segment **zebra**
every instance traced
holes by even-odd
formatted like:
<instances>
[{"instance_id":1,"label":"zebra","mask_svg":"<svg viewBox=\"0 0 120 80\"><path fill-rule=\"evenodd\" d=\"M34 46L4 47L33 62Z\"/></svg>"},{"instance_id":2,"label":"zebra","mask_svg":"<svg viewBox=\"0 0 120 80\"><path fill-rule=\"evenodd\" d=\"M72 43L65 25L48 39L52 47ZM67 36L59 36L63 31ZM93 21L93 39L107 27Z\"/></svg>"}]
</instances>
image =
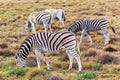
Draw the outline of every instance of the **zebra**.
<instances>
[{"instance_id":1,"label":"zebra","mask_svg":"<svg viewBox=\"0 0 120 80\"><path fill-rule=\"evenodd\" d=\"M51 32L52 32L51 25L51 21L52 17L50 13L48 12L33 12L29 15L28 20L26 23L26 30L29 32L31 32L31 26L32 28L32 32L35 33L36 33L36 30L35 25L38 24L43 24L45 31L46 33L49 26Z\"/></svg>"},{"instance_id":2,"label":"zebra","mask_svg":"<svg viewBox=\"0 0 120 80\"><path fill-rule=\"evenodd\" d=\"M73 59L74 57L77 61L78 65L78 69L80 72L82 68L81 64L79 47L77 44L77 40L75 34L68 31L64 31L66 32L56 32L52 33L48 32L43 32L35 34L32 35L25 39L25 40L21 46L16 54L16 58L17 66L20 67L26 66L26 59L29 53L29 52L33 52L35 53L37 62L38 68L40 68L40 58L41 52L44 56L44 59L46 63L48 71L49 69L50 71L50 66L48 61L45 55L46 50L48 52L52 52L62 49L63 47L66 51L70 61L70 64L68 69L69 71L72 67ZM76 49L77 46L77 51Z\"/></svg>"},{"instance_id":3,"label":"zebra","mask_svg":"<svg viewBox=\"0 0 120 80\"><path fill-rule=\"evenodd\" d=\"M65 13L63 9L46 9L45 12L47 12L51 13L53 19L57 19L61 22L64 27L65 27L64 21L66 20L65 15Z\"/></svg>"},{"instance_id":4,"label":"zebra","mask_svg":"<svg viewBox=\"0 0 120 80\"><path fill-rule=\"evenodd\" d=\"M82 39L85 34L87 34L88 37L90 41L91 46L92 44L92 40L90 35L90 31L93 32L100 30L102 30L103 34L105 38L105 42L104 45L108 44L110 40L109 36L109 32L107 31L107 27L110 26L113 32L116 33L115 30L110 24L108 20L104 19L100 18L102 19L96 19L88 20L90 19L85 20L81 20L75 23L69 28L68 27L68 31L70 31L74 33L79 32L77 31L82 31L80 39L80 43L79 44L83 43L82 42Z\"/></svg>"}]
</instances>

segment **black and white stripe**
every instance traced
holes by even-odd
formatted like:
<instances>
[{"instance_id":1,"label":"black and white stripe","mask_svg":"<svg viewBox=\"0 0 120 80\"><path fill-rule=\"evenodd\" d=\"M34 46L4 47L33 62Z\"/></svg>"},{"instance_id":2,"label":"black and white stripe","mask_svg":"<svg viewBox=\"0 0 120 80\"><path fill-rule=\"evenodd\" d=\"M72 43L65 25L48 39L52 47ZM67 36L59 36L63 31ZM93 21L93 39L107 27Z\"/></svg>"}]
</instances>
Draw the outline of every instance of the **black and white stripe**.
<instances>
[{"instance_id":1,"label":"black and white stripe","mask_svg":"<svg viewBox=\"0 0 120 80\"><path fill-rule=\"evenodd\" d=\"M73 25L67 30L72 32L75 33L79 31L82 31L80 42L81 44L83 36L86 34L88 35L90 42L92 45L92 40L89 32L91 31L92 32L99 31L97 30L102 30L103 33L105 38L105 44L109 43L109 39L110 41L109 36L109 31L108 33L107 28L109 25L115 34L115 31L113 27L111 26L110 25L109 21L104 19L95 19L91 20L81 20L73 24Z\"/></svg>"},{"instance_id":2,"label":"black and white stripe","mask_svg":"<svg viewBox=\"0 0 120 80\"><path fill-rule=\"evenodd\" d=\"M50 29L52 33L51 25L51 21L52 17L50 13L48 12L34 12L30 14L28 18L28 20L26 24L26 29L28 32L31 31L31 26L32 28L32 30L35 34L36 32L36 30L35 25L38 24L43 24L43 25L45 29L46 32L49 26Z\"/></svg>"},{"instance_id":3,"label":"black and white stripe","mask_svg":"<svg viewBox=\"0 0 120 80\"><path fill-rule=\"evenodd\" d=\"M48 33L42 32L44 33L39 33L29 36L24 42L21 46L16 55L17 63L18 66L21 67L25 66L26 64L26 62L25 62L28 55L30 51L35 52L38 66L39 69L40 67L40 58L41 52L45 55L44 52L49 51L47 52L51 52L59 50L63 48L65 49L69 58L70 62L69 69L73 68L72 67L73 58L75 58L77 60L78 64L79 71L81 71L82 66L81 65L80 57L79 52L80 54L79 50L78 52L76 50L77 40L74 34L75 33L67 32L62 32L52 33L46 32ZM47 66L48 70L49 68L49 64L46 58L46 56L45 56L44 56ZM77 46L78 48L79 49L79 46Z\"/></svg>"}]
</instances>

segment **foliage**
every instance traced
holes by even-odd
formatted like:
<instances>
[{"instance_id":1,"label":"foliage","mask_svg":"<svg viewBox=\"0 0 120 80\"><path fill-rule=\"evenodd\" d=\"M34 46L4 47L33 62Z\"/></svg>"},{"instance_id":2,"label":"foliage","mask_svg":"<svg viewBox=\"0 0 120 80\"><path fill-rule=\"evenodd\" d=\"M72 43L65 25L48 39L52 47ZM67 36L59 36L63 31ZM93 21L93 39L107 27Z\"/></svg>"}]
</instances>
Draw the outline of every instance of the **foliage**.
<instances>
[{"instance_id":1,"label":"foliage","mask_svg":"<svg viewBox=\"0 0 120 80\"><path fill-rule=\"evenodd\" d=\"M95 79L97 76L98 75L94 72L87 72L83 74L82 77L86 79Z\"/></svg>"},{"instance_id":2,"label":"foliage","mask_svg":"<svg viewBox=\"0 0 120 80\"><path fill-rule=\"evenodd\" d=\"M36 76L37 75L44 76L48 74L46 70L42 69L33 68L29 70L26 76L26 77L30 80Z\"/></svg>"},{"instance_id":3,"label":"foliage","mask_svg":"<svg viewBox=\"0 0 120 80\"><path fill-rule=\"evenodd\" d=\"M98 71L99 70L103 67L103 64L99 63L97 63L95 67Z\"/></svg>"}]
</instances>

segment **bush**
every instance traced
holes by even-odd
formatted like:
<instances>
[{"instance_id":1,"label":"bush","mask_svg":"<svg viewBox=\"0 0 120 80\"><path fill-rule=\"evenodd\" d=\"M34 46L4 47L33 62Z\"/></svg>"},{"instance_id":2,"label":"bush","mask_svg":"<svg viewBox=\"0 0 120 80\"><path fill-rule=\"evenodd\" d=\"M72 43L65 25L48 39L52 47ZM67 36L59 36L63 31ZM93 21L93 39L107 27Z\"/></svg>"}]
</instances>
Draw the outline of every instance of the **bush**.
<instances>
[{"instance_id":1,"label":"bush","mask_svg":"<svg viewBox=\"0 0 120 80\"><path fill-rule=\"evenodd\" d=\"M0 69L1 70L8 70L14 67L15 65L16 67L16 61L13 59L5 61L4 61Z\"/></svg>"},{"instance_id":2,"label":"bush","mask_svg":"<svg viewBox=\"0 0 120 80\"><path fill-rule=\"evenodd\" d=\"M5 75L5 73L1 71L0 72L0 80L2 80Z\"/></svg>"},{"instance_id":3,"label":"bush","mask_svg":"<svg viewBox=\"0 0 120 80\"><path fill-rule=\"evenodd\" d=\"M97 65L96 63L95 69L100 70L103 66L103 64L99 63Z\"/></svg>"},{"instance_id":4,"label":"bush","mask_svg":"<svg viewBox=\"0 0 120 80\"><path fill-rule=\"evenodd\" d=\"M29 69L30 68L25 67L27 68L22 68L16 69L8 70L4 73L6 73L6 76L16 75L17 76L24 76Z\"/></svg>"},{"instance_id":5,"label":"bush","mask_svg":"<svg viewBox=\"0 0 120 80\"><path fill-rule=\"evenodd\" d=\"M8 48L8 47L7 43L2 43L0 44L0 48L4 49L2 48Z\"/></svg>"},{"instance_id":6,"label":"bush","mask_svg":"<svg viewBox=\"0 0 120 80\"><path fill-rule=\"evenodd\" d=\"M41 68L42 69L35 68L33 68L29 70L26 76L28 76L26 77L30 80L36 76L36 75L45 76L47 74L48 74L46 70Z\"/></svg>"},{"instance_id":7,"label":"bush","mask_svg":"<svg viewBox=\"0 0 120 80\"><path fill-rule=\"evenodd\" d=\"M14 53L10 51L6 48L7 49L0 49L0 56L6 57L13 56L14 56Z\"/></svg>"},{"instance_id":8,"label":"bush","mask_svg":"<svg viewBox=\"0 0 120 80\"><path fill-rule=\"evenodd\" d=\"M28 57L26 61L26 65L32 67L36 67L37 65L36 57Z\"/></svg>"},{"instance_id":9,"label":"bush","mask_svg":"<svg viewBox=\"0 0 120 80\"><path fill-rule=\"evenodd\" d=\"M93 56L93 57L97 55L98 54L96 49L92 48L88 49L88 50L86 54L85 55L84 53L85 57Z\"/></svg>"},{"instance_id":10,"label":"bush","mask_svg":"<svg viewBox=\"0 0 120 80\"><path fill-rule=\"evenodd\" d=\"M115 63L115 64L119 61L117 57L107 54L106 54L101 57L102 58L98 60L100 60L102 64L106 64Z\"/></svg>"},{"instance_id":11,"label":"bush","mask_svg":"<svg viewBox=\"0 0 120 80\"><path fill-rule=\"evenodd\" d=\"M84 73L82 76L83 78L88 79L95 79L97 75L95 72L86 72L88 73Z\"/></svg>"},{"instance_id":12,"label":"bush","mask_svg":"<svg viewBox=\"0 0 120 80\"><path fill-rule=\"evenodd\" d=\"M58 76L53 76L52 75L51 80L64 80L62 77Z\"/></svg>"},{"instance_id":13,"label":"bush","mask_svg":"<svg viewBox=\"0 0 120 80\"><path fill-rule=\"evenodd\" d=\"M113 52L118 50L114 47L116 46L114 46L109 45L105 47L104 50L104 51Z\"/></svg>"},{"instance_id":14,"label":"bush","mask_svg":"<svg viewBox=\"0 0 120 80\"><path fill-rule=\"evenodd\" d=\"M95 63L92 61L87 61L89 62L84 62L83 65L83 69L90 70L94 70Z\"/></svg>"}]
</instances>

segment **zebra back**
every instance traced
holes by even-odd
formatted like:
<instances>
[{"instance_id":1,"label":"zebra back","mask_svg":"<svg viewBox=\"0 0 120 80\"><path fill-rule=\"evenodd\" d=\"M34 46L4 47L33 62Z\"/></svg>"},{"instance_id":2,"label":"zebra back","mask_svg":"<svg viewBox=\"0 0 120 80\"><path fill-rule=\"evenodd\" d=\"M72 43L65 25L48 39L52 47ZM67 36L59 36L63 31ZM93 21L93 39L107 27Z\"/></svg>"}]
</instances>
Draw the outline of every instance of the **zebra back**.
<instances>
[{"instance_id":1,"label":"zebra back","mask_svg":"<svg viewBox=\"0 0 120 80\"><path fill-rule=\"evenodd\" d=\"M50 13L48 12L34 12L29 15L29 20L31 20L31 22L38 24L42 23L46 23L50 24L51 22L51 17L52 17Z\"/></svg>"},{"instance_id":2,"label":"zebra back","mask_svg":"<svg viewBox=\"0 0 120 80\"><path fill-rule=\"evenodd\" d=\"M106 29L107 29L107 28L109 24L108 20L102 19L94 19L92 20L81 20L73 24L68 30L69 31L71 31L75 33L84 29L84 30L89 31L96 31L102 29L100 30Z\"/></svg>"}]
</instances>

